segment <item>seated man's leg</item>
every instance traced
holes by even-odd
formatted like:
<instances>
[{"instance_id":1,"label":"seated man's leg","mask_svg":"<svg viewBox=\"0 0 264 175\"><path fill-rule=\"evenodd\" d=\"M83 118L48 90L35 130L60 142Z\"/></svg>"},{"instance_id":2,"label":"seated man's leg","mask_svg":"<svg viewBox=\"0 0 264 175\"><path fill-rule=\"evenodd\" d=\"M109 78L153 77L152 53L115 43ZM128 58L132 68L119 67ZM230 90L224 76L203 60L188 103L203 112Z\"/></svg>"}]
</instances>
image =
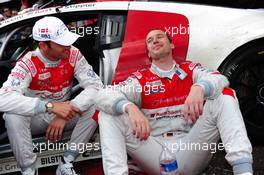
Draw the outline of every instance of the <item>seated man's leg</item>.
<instances>
[{"instance_id":1,"label":"seated man's leg","mask_svg":"<svg viewBox=\"0 0 264 175\"><path fill-rule=\"evenodd\" d=\"M252 156L251 154L252 148L247 136L246 130L244 124L237 100L233 97L229 95L220 95L217 99L213 100L209 100L205 103L203 115L199 118L187 136L183 139L183 143L190 146L185 150L180 150L178 158L179 158L179 164L186 174L196 174L200 173L205 166L207 166L211 158L211 152L215 152L218 146L217 143L220 135L224 146L227 153L226 158L231 165L233 166L234 174L238 174L246 172L252 172Z\"/></svg>"},{"instance_id":2,"label":"seated man's leg","mask_svg":"<svg viewBox=\"0 0 264 175\"><path fill-rule=\"evenodd\" d=\"M79 146L77 145L80 144L87 144L90 139L93 135L98 125L96 121L93 119L93 115L95 111L95 108L90 108L89 110L85 111L81 117L78 117L78 119L77 123L74 128L72 133L71 138L68 144L71 145L71 144ZM67 157L67 155L71 155L74 156L74 159L78 156L80 151L82 152L85 150L67 150L64 155ZM80 147L81 149L83 148L81 147Z\"/></svg>"},{"instance_id":3,"label":"seated man's leg","mask_svg":"<svg viewBox=\"0 0 264 175\"><path fill-rule=\"evenodd\" d=\"M240 174L246 172L252 172L252 147L250 142L248 138L245 126L242 115L240 111L238 102L236 98L229 95L221 95L220 97L214 106L215 110L219 109L218 110L218 114L217 127L219 131L221 139L225 146L225 149L227 153L225 157L230 164L231 164L233 168L234 174Z\"/></svg>"},{"instance_id":4,"label":"seated man's leg","mask_svg":"<svg viewBox=\"0 0 264 175\"><path fill-rule=\"evenodd\" d=\"M33 151L32 137L31 130L34 132L35 130L38 132L44 132L46 129L48 125L42 118L41 116L33 116L35 117L27 116L23 116L15 114L4 114L5 124L7 131L12 150L13 150L14 155L22 171L22 174L27 174L34 173L36 167L35 166L37 156Z\"/></svg>"},{"instance_id":5,"label":"seated man's leg","mask_svg":"<svg viewBox=\"0 0 264 175\"><path fill-rule=\"evenodd\" d=\"M93 108L89 108L89 110L85 111L81 117L75 118L71 121L66 124L65 129L69 128L74 128L71 137L70 141L68 142L69 148L74 148L74 150L69 149L64 152L64 158L60 164L57 170L56 174L60 175L60 171L63 172L70 172L67 174L72 174L72 172L74 172L73 168L72 163L77 157L80 153L84 152L86 148L86 145L90 139L93 135L98 125L96 121L93 119L93 115L95 111L95 110L94 106Z\"/></svg>"},{"instance_id":6,"label":"seated man's leg","mask_svg":"<svg viewBox=\"0 0 264 175\"><path fill-rule=\"evenodd\" d=\"M104 171L106 175L124 175L128 174L127 157L127 152L146 172L153 175L160 174L159 169L159 156L162 148L151 136L145 141L141 141L134 136L132 131L131 126L129 119L127 115L113 116L100 112L99 115L99 119L100 135L103 160Z\"/></svg>"}]
</instances>

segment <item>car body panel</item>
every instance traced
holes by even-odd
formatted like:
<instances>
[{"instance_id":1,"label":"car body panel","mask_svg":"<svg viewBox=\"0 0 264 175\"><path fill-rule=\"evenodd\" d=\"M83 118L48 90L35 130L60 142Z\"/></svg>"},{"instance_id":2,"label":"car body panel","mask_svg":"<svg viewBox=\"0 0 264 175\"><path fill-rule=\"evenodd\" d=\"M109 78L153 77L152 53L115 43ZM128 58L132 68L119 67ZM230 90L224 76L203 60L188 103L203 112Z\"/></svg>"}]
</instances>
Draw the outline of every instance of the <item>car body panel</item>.
<instances>
[{"instance_id":1,"label":"car body panel","mask_svg":"<svg viewBox=\"0 0 264 175\"><path fill-rule=\"evenodd\" d=\"M127 18L125 37L123 42L121 54L117 65L116 72L113 82L117 83L123 80L129 76L133 72L139 69L149 67L150 63L149 59L146 52L145 39L146 35L150 29L163 29L168 26L172 25L179 26L186 28L188 27L188 21L186 17L182 15L173 13L155 12L145 11L129 10ZM172 38L175 45L175 49L173 50L173 54L174 58L178 61L182 61L186 59L189 37L187 32L184 34L179 34Z\"/></svg>"},{"instance_id":2,"label":"car body panel","mask_svg":"<svg viewBox=\"0 0 264 175\"><path fill-rule=\"evenodd\" d=\"M136 10L168 12L180 14L186 16L189 22L189 33L190 37L188 50L187 59L200 63L212 69L217 69L226 58L237 48L251 41L264 37L263 27L264 29L264 9L239 9L223 7L219 7L206 5L199 5L183 3L171 3L151 2L151 6L149 2L130 2L129 10ZM167 26L170 27L178 27L176 26Z\"/></svg>"}]
</instances>

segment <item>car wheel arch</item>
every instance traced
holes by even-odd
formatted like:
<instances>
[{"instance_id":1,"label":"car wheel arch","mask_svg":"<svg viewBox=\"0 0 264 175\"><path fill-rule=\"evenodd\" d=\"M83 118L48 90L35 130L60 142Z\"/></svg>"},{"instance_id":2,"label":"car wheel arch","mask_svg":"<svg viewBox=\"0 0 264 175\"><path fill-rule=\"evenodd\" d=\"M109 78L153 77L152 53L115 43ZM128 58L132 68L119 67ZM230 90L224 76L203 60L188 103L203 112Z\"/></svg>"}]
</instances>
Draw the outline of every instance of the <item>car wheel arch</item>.
<instances>
[{"instance_id":1,"label":"car wheel arch","mask_svg":"<svg viewBox=\"0 0 264 175\"><path fill-rule=\"evenodd\" d=\"M228 77L230 81L230 86L235 89L237 94L241 110L249 136L254 143L259 143L260 138L263 138L264 134L264 120L260 120L261 114L264 114L264 99L258 100L262 89L264 89L264 76L257 79L253 79L248 70L252 70L258 74L263 69L264 63L264 59L261 58L264 57L264 38L260 38L248 42L234 50L222 63L219 67L218 70ZM247 90L236 82L241 82L242 85L245 82L254 82L250 86L251 90ZM260 107L255 109L253 105L258 106ZM248 111L254 112L250 114ZM256 111L261 111L259 112L253 113ZM243 76L247 74L247 76Z\"/></svg>"}]
</instances>

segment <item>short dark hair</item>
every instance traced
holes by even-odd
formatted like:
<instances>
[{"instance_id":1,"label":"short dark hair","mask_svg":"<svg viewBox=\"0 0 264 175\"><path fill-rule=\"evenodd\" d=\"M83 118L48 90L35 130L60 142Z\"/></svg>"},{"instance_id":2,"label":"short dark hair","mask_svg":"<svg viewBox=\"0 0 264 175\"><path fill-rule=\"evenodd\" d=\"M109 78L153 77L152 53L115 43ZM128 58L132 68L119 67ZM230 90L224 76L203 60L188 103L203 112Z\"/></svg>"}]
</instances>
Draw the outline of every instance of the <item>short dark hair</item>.
<instances>
[{"instance_id":1,"label":"short dark hair","mask_svg":"<svg viewBox=\"0 0 264 175\"><path fill-rule=\"evenodd\" d=\"M166 35L170 43L172 43L172 38L169 33L168 34L165 30L164 32L164 29L160 28L153 28L149 30L148 31L146 35L150 33L150 32L154 30L158 30L163 31Z\"/></svg>"},{"instance_id":2,"label":"short dark hair","mask_svg":"<svg viewBox=\"0 0 264 175\"><path fill-rule=\"evenodd\" d=\"M3 6L1 9L1 11L3 14L5 9L9 9L10 12L10 8L6 6Z\"/></svg>"},{"instance_id":3,"label":"short dark hair","mask_svg":"<svg viewBox=\"0 0 264 175\"><path fill-rule=\"evenodd\" d=\"M51 48L50 41L40 41L34 40L34 41L37 45L39 48L39 43L42 42L46 43L49 48Z\"/></svg>"},{"instance_id":4,"label":"short dark hair","mask_svg":"<svg viewBox=\"0 0 264 175\"><path fill-rule=\"evenodd\" d=\"M18 9L16 8L12 8L11 11L18 11Z\"/></svg>"}]
</instances>

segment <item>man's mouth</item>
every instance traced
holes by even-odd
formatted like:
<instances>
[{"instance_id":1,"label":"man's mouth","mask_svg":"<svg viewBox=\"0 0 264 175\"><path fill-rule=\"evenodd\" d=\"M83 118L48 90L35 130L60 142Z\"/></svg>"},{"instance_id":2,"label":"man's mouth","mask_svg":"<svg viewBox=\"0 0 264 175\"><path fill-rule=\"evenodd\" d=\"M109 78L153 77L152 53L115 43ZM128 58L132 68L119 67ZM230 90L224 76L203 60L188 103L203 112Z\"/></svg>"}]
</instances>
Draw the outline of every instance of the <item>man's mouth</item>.
<instances>
[{"instance_id":1,"label":"man's mouth","mask_svg":"<svg viewBox=\"0 0 264 175\"><path fill-rule=\"evenodd\" d=\"M153 49L154 50L159 50L163 45L162 44L158 44L154 46Z\"/></svg>"}]
</instances>

